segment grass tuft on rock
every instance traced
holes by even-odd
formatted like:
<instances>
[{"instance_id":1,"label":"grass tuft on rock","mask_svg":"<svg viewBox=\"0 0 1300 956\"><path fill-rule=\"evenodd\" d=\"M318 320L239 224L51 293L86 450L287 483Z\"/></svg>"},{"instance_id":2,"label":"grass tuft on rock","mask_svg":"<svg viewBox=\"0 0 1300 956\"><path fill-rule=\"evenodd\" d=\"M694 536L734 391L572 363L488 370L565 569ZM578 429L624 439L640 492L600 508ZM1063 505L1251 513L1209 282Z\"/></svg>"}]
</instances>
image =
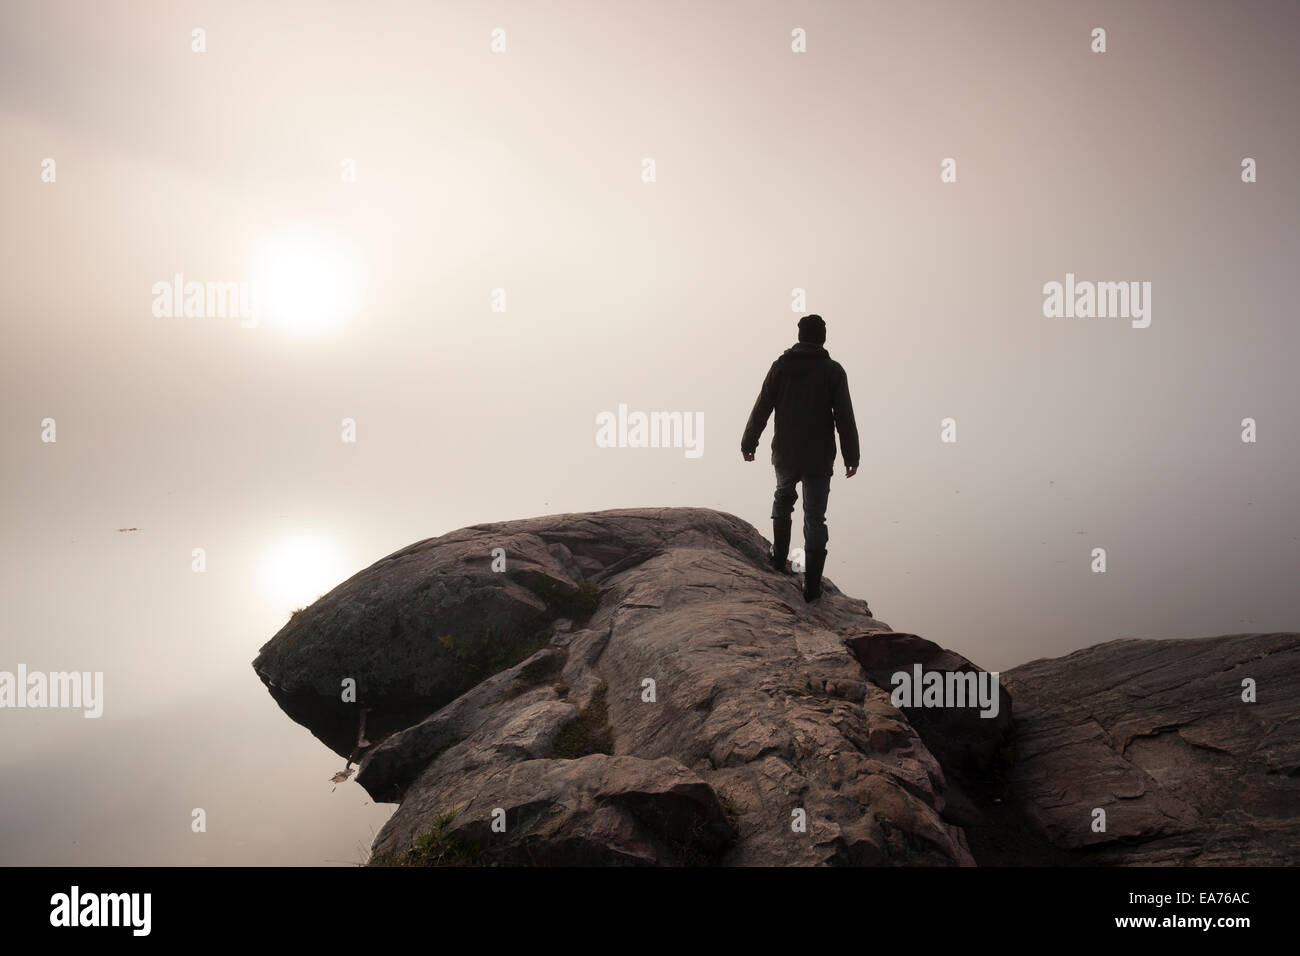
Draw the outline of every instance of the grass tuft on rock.
<instances>
[{"instance_id":1,"label":"grass tuft on rock","mask_svg":"<svg viewBox=\"0 0 1300 956\"><path fill-rule=\"evenodd\" d=\"M443 866L480 866L486 863L481 848L466 841L458 834L450 832L448 828L457 816L457 811L453 810L438 816L429 830L418 837L405 854L372 860L370 866L422 867Z\"/></svg>"},{"instance_id":2,"label":"grass tuft on rock","mask_svg":"<svg viewBox=\"0 0 1300 956\"><path fill-rule=\"evenodd\" d=\"M556 739L549 756L553 759L576 759L593 754L613 754L614 750L612 730L608 723L607 682L603 681L594 691L588 706L582 709L576 719L562 730Z\"/></svg>"},{"instance_id":3,"label":"grass tuft on rock","mask_svg":"<svg viewBox=\"0 0 1300 956\"><path fill-rule=\"evenodd\" d=\"M558 618L569 618L577 628L586 623L599 606L599 590L595 584L585 577L580 579L574 592L567 590L555 579L543 574L536 574L520 580L521 584L546 603L551 614Z\"/></svg>"}]
</instances>

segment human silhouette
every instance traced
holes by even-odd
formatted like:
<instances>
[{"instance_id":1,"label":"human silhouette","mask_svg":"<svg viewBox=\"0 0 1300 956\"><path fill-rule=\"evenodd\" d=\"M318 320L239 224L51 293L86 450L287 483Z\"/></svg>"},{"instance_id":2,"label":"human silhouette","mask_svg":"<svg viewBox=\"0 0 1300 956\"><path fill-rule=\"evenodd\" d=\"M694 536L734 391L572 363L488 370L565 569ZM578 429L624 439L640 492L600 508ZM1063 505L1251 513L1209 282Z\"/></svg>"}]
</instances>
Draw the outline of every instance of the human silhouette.
<instances>
[{"instance_id":1,"label":"human silhouette","mask_svg":"<svg viewBox=\"0 0 1300 956\"><path fill-rule=\"evenodd\" d=\"M820 597L828 534L825 517L836 452L834 432L838 431L847 478L855 476L860 462L860 449L845 371L825 350L826 326L821 316L813 314L802 317L798 323L798 343L775 360L766 376L742 437L741 449L744 460L752 462L769 415L775 412L771 459L777 476L772 512L774 545L770 561L776 570L785 572L790 542L793 507L798 498L794 485L802 482L806 564L804 598L809 603Z\"/></svg>"}]
</instances>

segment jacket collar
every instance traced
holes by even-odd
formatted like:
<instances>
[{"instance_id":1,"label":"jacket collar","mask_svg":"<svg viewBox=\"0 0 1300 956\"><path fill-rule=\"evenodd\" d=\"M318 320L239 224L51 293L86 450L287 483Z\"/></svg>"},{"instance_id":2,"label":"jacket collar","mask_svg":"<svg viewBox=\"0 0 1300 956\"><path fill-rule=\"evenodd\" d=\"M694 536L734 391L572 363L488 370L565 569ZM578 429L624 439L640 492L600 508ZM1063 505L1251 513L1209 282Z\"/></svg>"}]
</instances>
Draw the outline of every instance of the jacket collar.
<instances>
[{"instance_id":1,"label":"jacket collar","mask_svg":"<svg viewBox=\"0 0 1300 956\"><path fill-rule=\"evenodd\" d=\"M787 350L787 354L819 356L828 356L829 354L823 345L805 342L797 342L791 349Z\"/></svg>"}]
</instances>

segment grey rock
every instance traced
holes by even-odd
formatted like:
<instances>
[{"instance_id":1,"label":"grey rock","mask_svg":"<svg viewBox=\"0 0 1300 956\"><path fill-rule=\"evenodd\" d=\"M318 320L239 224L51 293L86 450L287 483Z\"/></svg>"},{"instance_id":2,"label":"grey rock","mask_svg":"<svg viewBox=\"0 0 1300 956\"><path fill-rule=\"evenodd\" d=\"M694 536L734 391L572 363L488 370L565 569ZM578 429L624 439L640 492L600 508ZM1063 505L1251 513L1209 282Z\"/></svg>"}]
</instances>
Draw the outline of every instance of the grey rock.
<instances>
[{"instance_id":1,"label":"grey rock","mask_svg":"<svg viewBox=\"0 0 1300 956\"><path fill-rule=\"evenodd\" d=\"M368 747L356 778L376 799L401 802L374 844L375 859L397 859L449 812L458 809L445 831L482 846L491 860L760 864L883 863L971 865L974 861L960 831L943 819L945 782L942 768L883 690L872 685L838 635L890 631L866 606L826 582L823 600L810 608L802 599L799 579L770 569L767 543L755 529L731 515L703 509L644 509L557 516L477 526L411 546L361 572L300 613L261 650L254 667L286 710L344 756L355 746L355 710L369 706ZM608 740L611 752L566 759L554 755L566 736ZM358 704L336 704L341 677L352 676L361 690ZM499 657L490 675L478 666L484 645ZM504 548L507 570L495 574L490 567L492 549ZM491 831L491 810L505 811L506 834ZM659 798L669 792L691 794L677 810ZM447 653L445 634L462 653ZM545 826L531 815L545 806Z\"/></svg>"},{"instance_id":2,"label":"grey rock","mask_svg":"<svg viewBox=\"0 0 1300 956\"><path fill-rule=\"evenodd\" d=\"M1297 721L1287 712L1298 685L1297 635L1249 635L1199 641L1111 642L1056 661L1036 661L1002 675L997 718L980 718L975 708L894 707L891 676L901 669L981 675L971 660L915 635L898 633L827 580L819 603L804 603L799 576L776 573L767 563L768 545L758 531L736 517L709 509L622 509L479 525L412 545L367 568L303 610L262 648L253 666L283 709L338 753L360 761L356 779L377 800L400 804L371 849L374 862L564 865L972 865L976 863L1295 862ZM1260 703L1239 704L1241 676L1259 680ZM1089 827L1093 807L1106 808L1108 832L1095 835ZM349 677L357 682L359 700L343 703L339 687ZM505 554L505 571L491 566L497 548ZM363 707L367 745L356 744Z\"/></svg>"},{"instance_id":3,"label":"grey rock","mask_svg":"<svg viewBox=\"0 0 1300 956\"><path fill-rule=\"evenodd\" d=\"M1003 675L1016 701L1016 754L1008 791L1018 810L1053 845L1088 863L1154 865L1292 865L1300 860L1300 720L1295 708L1300 682L1300 633L1272 633L1161 641L1124 640L1102 643L1058 659L1029 662ZM1244 678L1256 682L1258 702L1242 702ZM1105 831L1092 828L1096 808L1105 811Z\"/></svg>"},{"instance_id":4,"label":"grey rock","mask_svg":"<svg viewBox=\"0 0 1300 956\"><path fill-rule=\"evenodd\" d=\"M1008 755L1012 709L1011 697L1001 682L997 681L998 707L995 715L983 716L980 708L971 704L936 708L905 706L900 708L930 750L946 770L984 773L995 769ZM894 689L894 675L900 672L912 674L918 665L924 673L981 675L984 671L962 656L914 634L888 632L846 636L844 641L869 677L878 686Z\"/></svg>"},{"instance_id":5,"label":"grey rock","mask_svg":"<svg viewBox=\"0 0 1300 956\"><path fill-rule=\"evenodd\" d=\"M671 758L649 760L628 756L591 755L571 760L526 759L504 762L473 775L432 768L381 832L373 849L377 861L399 862L439 816L453 811L455 815L444 829L444 839L463 849L467 863L517 865L682 865L710 862L734 837L734 829L711 787Z\"/></svg>"}]
</instances>

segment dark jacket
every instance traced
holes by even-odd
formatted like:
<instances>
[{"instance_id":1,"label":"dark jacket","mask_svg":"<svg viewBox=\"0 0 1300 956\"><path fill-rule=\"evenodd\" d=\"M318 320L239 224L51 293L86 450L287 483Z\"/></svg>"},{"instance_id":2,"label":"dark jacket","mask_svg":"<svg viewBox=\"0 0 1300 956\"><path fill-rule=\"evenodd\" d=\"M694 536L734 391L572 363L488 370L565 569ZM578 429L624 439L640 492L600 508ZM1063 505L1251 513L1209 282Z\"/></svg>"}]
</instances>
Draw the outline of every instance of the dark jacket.
<instances>
[{"instance_id":1,"label":"dark jacket","mask_svg":"<svg viewBox=\"0 0 1300 956\"><path fill-rule=\"evenodd\" d=\"M772 365L765 379L742 438L741 451L747 455L755 452L769 416L775 410L771 463L782 472L807 472L823 476L833 474L836 449L834 433L838 428L845 466L854 467L860 464L859 442L845 372L840 364L832 360L823 346L801 342L783 353Z\"/></svg>"}]
</instances>

